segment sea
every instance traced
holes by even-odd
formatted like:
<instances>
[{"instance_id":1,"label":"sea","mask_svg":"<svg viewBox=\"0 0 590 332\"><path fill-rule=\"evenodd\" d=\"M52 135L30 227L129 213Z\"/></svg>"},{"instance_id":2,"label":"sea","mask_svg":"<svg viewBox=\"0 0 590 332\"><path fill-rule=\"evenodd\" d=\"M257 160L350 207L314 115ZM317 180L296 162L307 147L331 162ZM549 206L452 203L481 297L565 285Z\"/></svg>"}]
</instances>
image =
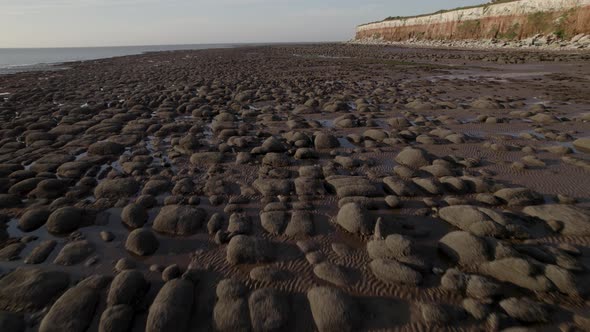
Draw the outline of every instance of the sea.
<instances>
[{"instance_id":1,"label":"sea","mask_svg":"<svg viewBox=\"0 0 590 332\"><path fill-rule=\"evenodd\" d=\"M26 71L32 71L54 69L62 69L67 67L67 62L99 59L130 55L142 54L148 52L209 49L220 48L230 48L245 45L243 44L196 44L192 45L165 45L143 46L101 47L58 48L0 48L0 75L5 74L9 74Z\"/></svg>"}]
</instances>

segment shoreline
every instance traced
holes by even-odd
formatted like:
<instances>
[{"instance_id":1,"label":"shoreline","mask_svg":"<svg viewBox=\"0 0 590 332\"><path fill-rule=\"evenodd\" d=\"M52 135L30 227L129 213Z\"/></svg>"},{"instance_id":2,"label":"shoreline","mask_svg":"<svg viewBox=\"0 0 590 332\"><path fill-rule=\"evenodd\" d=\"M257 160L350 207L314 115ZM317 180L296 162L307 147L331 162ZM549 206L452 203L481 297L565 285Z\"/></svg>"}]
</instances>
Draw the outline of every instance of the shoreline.
<instances>
[{"instance_id":1,"label":"shoreline","mask_svg":"<svg viewBox=\"0 0 590 332\"><path fill-rule=\"evenodd\" d=\"M141 52L109 56L79 60L72 60L44 63L23 64L7 65L0 68L0 76L5 75L10 75L25 72L47 71L64 70L68 69L67 65L75 63L80 63L90 61L101 60L129 56L136 56L153 53L187 51L194 51L237 48L248 47L256 47L290 45L313 45L320 44L341 43L339 42L272 42L268 43L244 43L226 44L222 43L216 44L194 44L164 45L142 46L83 47L43 48L18 48L0 49L0 51L5 50L56 50L54 49L67 50L71 49L80 50L90 50L130 48L159 48L157 47L171 48L159 50L158 49L142 51ZM173 48L177 47L190 46L195 46L195 48ZM213 46L199 49L198 46ZM67 66L63 68L59 68L59 66Z\"/></svg>"},{"instance_id":2,"label":"shoreline","mask_svg":"<svg viewBox=\"0 0 590 332\"><path fill-rule=\"evenodd\" d=\"M22 52L29 53L38 52L73 51L72 55L66 56L71 57L87 57L83 59L67 59L51 62L40 62L24 64L6 64L0 67L0 75L14 74L21 72L43 71L50 70L62 70L68 68L55 68L61 66L67 66L68 64L80 62L106 59L124 56L139 55L155 52L210 49L219 49L240 47L240 44L198 44L160 45L118 46L94 47L71 47L49 48L6 48L0 49L0 52ZM114 54L98 55L92 52L110 52ZM83 55L76 55L76 52L82 52ZM130 52L121 54L120 52Z\"/></svg>"}]
</instances>

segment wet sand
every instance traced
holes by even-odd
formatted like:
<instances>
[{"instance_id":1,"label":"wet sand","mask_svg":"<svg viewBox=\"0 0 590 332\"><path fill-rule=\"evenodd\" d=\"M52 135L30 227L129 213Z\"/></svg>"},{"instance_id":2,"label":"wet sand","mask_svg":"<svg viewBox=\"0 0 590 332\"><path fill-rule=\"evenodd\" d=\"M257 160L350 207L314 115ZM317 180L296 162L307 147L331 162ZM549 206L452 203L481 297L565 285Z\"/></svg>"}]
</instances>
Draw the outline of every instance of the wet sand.
<instances>
[{"instance_id":1,"label":"wet sand","mask_svg":"<svg viewBox=\"0 0 590 332\"><path fill-rule=\"evenodd\" d=\"M0 330L29 331L147 331L274 330L279 331L348 330L500 330L515 326L537 331L587 330L590 324L587 302L590 252L590 149L590 62L589 53L440 50L355 45L323 44L164 52L68 64L67 70L0 75L0 225L0 296ZM48 241L56 241L45 255L37 256ZM36 286L54 290L42 293Z\"/></svg>"}]
</instances>

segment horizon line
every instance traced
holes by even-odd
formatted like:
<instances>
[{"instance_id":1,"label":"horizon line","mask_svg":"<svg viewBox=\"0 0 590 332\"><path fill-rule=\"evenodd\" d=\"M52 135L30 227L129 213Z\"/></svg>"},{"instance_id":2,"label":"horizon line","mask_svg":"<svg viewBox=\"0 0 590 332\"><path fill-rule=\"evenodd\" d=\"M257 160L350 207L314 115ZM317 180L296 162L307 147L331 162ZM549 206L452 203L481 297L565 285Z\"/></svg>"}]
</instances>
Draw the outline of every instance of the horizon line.
<instances>
[{"instance_id":1,"label":"horizon line","mask_svg":"<svg viewBox=\"0 0 590 332\"><path fill-rule=\"evenodd\" d=\"M258 42L226 42L204 43L188 43L166 44L142 44L120 45L107 45L85 46L62 46L52 47L44 46L40 47L36 46L12 47L4 47L0 46L0 49L4 50L11 49L65 49L88 48L103 48L126 47L143 47L166 46L181 46L204 45L259 45L282 44L306 44L329 43L337 43L346 42L343 40L326 40L324 41L292 41L286 42L280 41Z\"/></svg>"}]
</instances>

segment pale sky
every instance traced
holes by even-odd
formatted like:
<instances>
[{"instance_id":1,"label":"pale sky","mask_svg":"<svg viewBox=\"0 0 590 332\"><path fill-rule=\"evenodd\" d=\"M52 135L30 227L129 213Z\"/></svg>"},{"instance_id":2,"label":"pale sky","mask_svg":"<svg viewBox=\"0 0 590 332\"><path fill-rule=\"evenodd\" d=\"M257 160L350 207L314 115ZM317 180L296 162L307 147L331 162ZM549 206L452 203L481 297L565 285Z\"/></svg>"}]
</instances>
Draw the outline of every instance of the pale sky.
<instances>
[{"instance_id":1,"label":"pale sky","mask_svg":"<svg viewBox=\"0 0 590 332\"><path fill-rule=\"evenodd\" d=\"M344 41L353 37L356 25L393 16L412 15L430 12L445 8L453 8L481 3L485 0L377 0L0 0L0 48L19 47L115 46L130 45L259 42L287 42Z\"/></svg>"}]
</instances>

